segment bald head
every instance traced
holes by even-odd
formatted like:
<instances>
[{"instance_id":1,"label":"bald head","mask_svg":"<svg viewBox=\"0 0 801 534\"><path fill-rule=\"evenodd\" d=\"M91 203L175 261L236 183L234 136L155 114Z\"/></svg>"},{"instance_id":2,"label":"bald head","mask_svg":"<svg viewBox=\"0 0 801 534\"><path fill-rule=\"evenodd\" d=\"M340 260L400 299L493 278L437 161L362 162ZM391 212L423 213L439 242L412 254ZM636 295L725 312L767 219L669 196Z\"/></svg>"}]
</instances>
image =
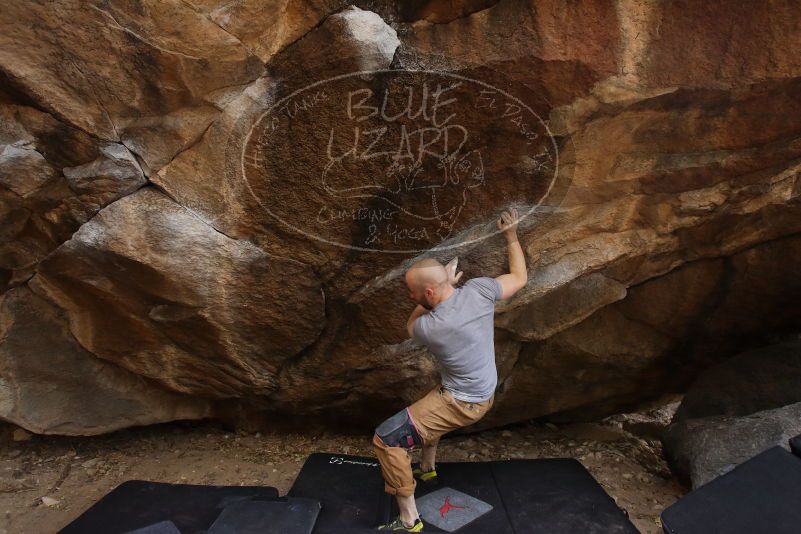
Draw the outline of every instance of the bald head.
<instances>
[{"instance_id":1,"label":"bald head","mask_svg":"<svg viewBox=\"0 0 801 534\"><path fill-rule=\"evenodd\" d=\"M451 287L448 281L448 275L445 267L438 260L431 258L426 258L416 262L406 271L406 284L410 291L410 298L419 304L430 309L445 297L449 296Z\"/></svg>"},{"instance_id":2,"label":"bald head","mask_svg":"<svg viewBox=\"0 0 801 534\"><path fill-rule=\"evenodd\" d=\"M438 261L432 258L427 258L417 262L410 267L406 274L407 285L424 290L429 287L436 288L446 282L448 278L445 267Z\"/></svg>"}]
</instances>

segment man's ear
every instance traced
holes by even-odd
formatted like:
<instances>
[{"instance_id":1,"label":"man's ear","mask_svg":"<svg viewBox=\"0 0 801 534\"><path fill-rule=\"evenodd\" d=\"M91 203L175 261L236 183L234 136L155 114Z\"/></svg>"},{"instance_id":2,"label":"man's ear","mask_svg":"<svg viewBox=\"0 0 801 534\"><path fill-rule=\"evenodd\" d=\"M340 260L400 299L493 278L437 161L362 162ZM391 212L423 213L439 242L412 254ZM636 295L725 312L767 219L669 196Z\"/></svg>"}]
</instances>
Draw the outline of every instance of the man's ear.
<instances>
[{"instance_id":1,"label":"man's ear","mask_svg":"<svg viewBox=\"0 0 801 534\"><path fill-rule=\"evenodd\" d=\"M435 293L434 289L429 287L425 289L426 303L435 297Z\"/></svg>"}]
</instances>

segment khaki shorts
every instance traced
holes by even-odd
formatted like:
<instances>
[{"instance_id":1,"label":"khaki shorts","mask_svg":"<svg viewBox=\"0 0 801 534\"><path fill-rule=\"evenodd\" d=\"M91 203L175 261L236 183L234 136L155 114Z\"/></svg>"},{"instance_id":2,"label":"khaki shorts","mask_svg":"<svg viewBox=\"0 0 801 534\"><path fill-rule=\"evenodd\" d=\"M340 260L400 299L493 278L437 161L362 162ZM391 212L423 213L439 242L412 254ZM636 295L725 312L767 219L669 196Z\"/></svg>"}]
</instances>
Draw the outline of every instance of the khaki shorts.
<instances>
[{"instance_id":1,"label":"khaki shorts","mask_svg":"<svg viewBox=\"0 0 801 534\"><path fill-rule=\"evenodd\" d=\"M441 386L437 386L426 395L409 407L409 413L422 439L424 445L435 445L442 435L450 431L467 426L481 419L493 405L494 395L486 401L474 403L455 399L450 391ZM411 461L407 449L399 447L389 447L375 434L373 440L374 449L380 463L387 493L409 496L414 494L416 482L412 474Z\"/></svg>"}]
</instances>

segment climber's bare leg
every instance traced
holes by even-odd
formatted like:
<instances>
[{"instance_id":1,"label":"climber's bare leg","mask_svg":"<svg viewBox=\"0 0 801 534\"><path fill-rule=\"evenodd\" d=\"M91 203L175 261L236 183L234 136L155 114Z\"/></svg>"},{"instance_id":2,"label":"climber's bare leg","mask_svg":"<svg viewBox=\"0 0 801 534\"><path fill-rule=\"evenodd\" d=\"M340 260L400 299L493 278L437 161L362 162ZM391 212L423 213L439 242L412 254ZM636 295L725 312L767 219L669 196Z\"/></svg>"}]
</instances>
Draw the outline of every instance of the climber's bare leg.
<instances>
[{"instance_id":1,"label":"climber's bare leg","mask_svg":"<svg viewBox=\"0 0 801 534\"><path fill-rule=\"evenodd\" d=\"M424 444L422 448L421 469L424 471L432 471L435 467L435 459L436 455L437 447L439 440L438 440L428 444Z\"/></svg>"},{"instance_id":2,"label":"climber's bare leg","mask_svg":"<svg viewBox=\"0 0 801 534\"><path fill-rule=\"evenodd\" d=\"M414 496L406 496L396 495L401 519L405 525L409 526L413 525L415 521L419 516Z\"/></svg>"}]
</instances>

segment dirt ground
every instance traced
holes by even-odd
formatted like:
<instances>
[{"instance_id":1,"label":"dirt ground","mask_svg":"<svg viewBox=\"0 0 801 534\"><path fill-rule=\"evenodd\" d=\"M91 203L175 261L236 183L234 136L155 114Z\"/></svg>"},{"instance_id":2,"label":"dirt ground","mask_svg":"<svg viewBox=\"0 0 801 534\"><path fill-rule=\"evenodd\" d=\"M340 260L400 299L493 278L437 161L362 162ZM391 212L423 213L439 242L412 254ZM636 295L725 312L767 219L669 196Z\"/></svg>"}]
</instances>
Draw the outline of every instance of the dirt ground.
<instances>
[{"instance_id":1,"label":"dirt ground","mask_svg":"<svg viewBox=\"0 0 801 534\"><path fill-rule=\"evenodd\" d=\"M30 436L9 424L0 427L0 534L25 533L45 534L55 532L69 523L110 490L126 480L139 479L177 483L226 485L267 485L277 487L282 496L287 492L307 455L313 452L332 452L373 456L369 436L247 434L231 432L214 422L176 423L127 430L104 436L85 438ZM437 461L477 461L523 458L573 457L579 459L644 533L662 533L659 513L687 491L671 477L662 457L659 441L643 433L638 437L626 430L649 424L619 416L602 422L559 426L530 422L503 429L465 435L445 435L440 444ZM413 460L419 461L419 452L414 452Z\"/></svg>"}]
</instances>

